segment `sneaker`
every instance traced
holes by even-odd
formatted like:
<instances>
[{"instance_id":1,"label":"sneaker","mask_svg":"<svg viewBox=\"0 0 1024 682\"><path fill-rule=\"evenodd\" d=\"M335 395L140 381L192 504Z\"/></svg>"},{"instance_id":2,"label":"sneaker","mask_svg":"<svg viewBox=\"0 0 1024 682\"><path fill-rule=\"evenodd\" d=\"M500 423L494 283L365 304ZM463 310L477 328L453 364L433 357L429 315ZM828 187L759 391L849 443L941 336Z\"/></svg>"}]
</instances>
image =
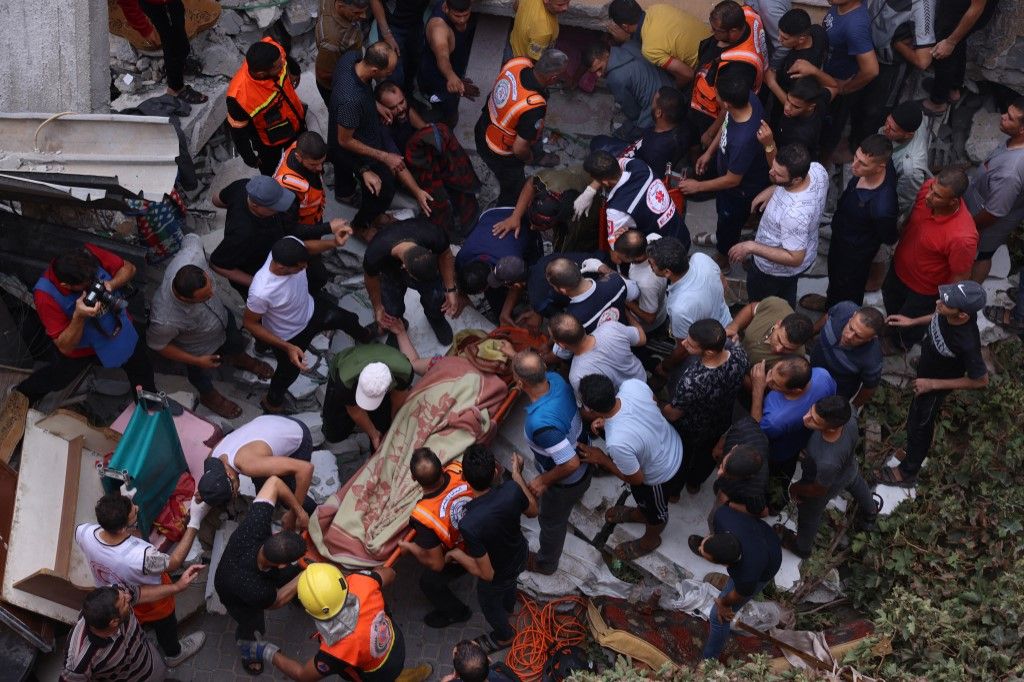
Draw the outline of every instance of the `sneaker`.
<instances>
[{"instance_id":1,"label":"sneaker","mask_svg":"<svg viewBox=\"0 0 1024 682\"><path fill-rule=\"evenodd\" d=\"M424 682L429 679L433 672L433 666L429 663L424 663L412 668L403 669L401 673L395 678L396 682Z\"/></svg>"},{"instance_id":2,"label":"sneaker","mask_svg":"<svg viewBox=\"0 0 1024 682\"><path fill-rule=\"evenodd\" d=\"M174 668L178 666L186 660L197 653L201 649L205 642L205 633L201 631L197 631L186 636L179 641L180 649L180 653L175 656L165 658L166 665L170 668Z\"/></svg>"}]
</instances>

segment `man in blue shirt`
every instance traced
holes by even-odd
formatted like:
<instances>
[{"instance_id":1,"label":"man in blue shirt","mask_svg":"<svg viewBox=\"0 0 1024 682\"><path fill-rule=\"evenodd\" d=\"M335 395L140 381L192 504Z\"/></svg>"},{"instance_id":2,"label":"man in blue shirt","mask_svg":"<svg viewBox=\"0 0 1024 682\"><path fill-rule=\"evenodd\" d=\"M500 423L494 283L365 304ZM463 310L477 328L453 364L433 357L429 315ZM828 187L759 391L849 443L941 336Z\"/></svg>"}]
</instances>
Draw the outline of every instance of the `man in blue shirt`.
<instances>
[{"instance_id":1,"label":"man in blue shirt","mask_svg":"<svg viewBox=\"0 0 1024 682\"><path fill-rule=\"evenodd\" d=\"M811 351L810 358L812 366L826 369L836 382L837 394L851 401L856 408L868 403L880 381L883 357L881 345L878 337L884 327L885 321L883 316L877 309L870 306L858 307L853 301L842 301L833 306L817 325L820 332L817 342Z\"/></svg>"},{"instance_id":2,"label":"man in blue shirt","mask_svg":"<svg viewBox=\"0 0 1024 682\"><path fill-rule=\"evenodd\" d=\"M577 442L587 444L589 440L584 430L572 388L559 374L546 371L546 366L539 353L526 349L515 356L512 369L516 385L528 398L524 429L539 475L529 482L529 488L539 501L540 546L538 553L529 555L527 570L550 576L557 570L571 511L589 487L592 472L589 466L581 461L577 453Z\"/></svg>"}]
</instances>

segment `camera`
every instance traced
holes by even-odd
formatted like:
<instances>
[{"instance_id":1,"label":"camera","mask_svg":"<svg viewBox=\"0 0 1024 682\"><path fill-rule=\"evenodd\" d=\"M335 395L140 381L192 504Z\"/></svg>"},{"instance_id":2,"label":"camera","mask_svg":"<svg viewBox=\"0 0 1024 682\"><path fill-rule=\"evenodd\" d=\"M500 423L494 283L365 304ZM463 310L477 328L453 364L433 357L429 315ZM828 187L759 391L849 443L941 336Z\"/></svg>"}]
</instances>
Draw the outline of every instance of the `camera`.
<instances>
[{"instance_id":1,"label":"camera","mask_svg":"<svg viewBox=\"0 0 1024 682\"><path fill-rule=\"evenodd\" d=\"M118 312L127 307L127 301L107 290L102 281L94 281L86 290L83 302L86 306L93 307L97 305L101 305L111 312Z\"/></svg>"}]
</instances>

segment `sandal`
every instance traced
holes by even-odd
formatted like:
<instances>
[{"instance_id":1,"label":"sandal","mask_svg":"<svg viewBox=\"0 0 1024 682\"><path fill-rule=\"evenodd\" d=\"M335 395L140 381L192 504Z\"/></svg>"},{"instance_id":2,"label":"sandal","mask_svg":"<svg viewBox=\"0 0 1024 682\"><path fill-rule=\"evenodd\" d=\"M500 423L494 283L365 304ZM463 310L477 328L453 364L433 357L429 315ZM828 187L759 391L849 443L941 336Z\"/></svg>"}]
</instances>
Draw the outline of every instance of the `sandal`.
<instances>
[{"instance_id":1,"label":"sandal","mask_svg":"<svg viewBox=\"0 0 1024 682\"><path fill-rule=\"evenodd\" d=\"M200 396L200 404L209 409L219 416L228 419L235 419L242 415L243 410L239 405L228 399L215 389L211 392Z\"/></svg>"},{"instance_id":2,"label":"sandal","mask_svg":"<svg viewBox=\"0 0 1024 682\"><path fill-rule=\"evenodd\" d=\"M788 528L781 524L777 523L772 528L779 537L782 547L800 558L804 559L809 557L810 553L799 550L797 546L797 534L793 530Z\"/></svg>"},{"instance_id":3,"label":"sandal","mask_svg":"<svg viewBox=\"0 0 1024 682\"><path fill-rule=\"evenodd\" d=\"M270 365L247 354L248 353L244 353L234 362L234 366L239 369L251 372L257 376L260 380L268 380L273 376L274 370Z\"/></svg>"},{"instance_id":4,"label":"sandal","mask_svg":"<svg viewBox=\"0 0 1024 682\"><path fill-rule=\"evenodd\" d=\"M531 165L541 167L555 167L559 165L561 161L560 157L556 154L551 152L545 152L542 156L534 161Z\"/></svg>"},{"instance_id":5,"label":"sandal","mask_svg":"<svg viewBox=\"0 0 1024 682\"><path fill-rule=\"evenodd\" d=\"M624 506L613 506L608 509L605 514L606 523L614 524L627 523L641 523L644 521L637 521L634 516L634 512L638 511L637 509Z\"/></svg>"},{"instance_id":6,"label":"sandal","mask_svg":"<svg viewBox=\"0 0 1024 682\"><path fill-rule=\"evenodd\" d=\"M201 104L208 101L208 96L196 90L189 85L186 85L174 96L183 102L190 104Z\"/></svg>"},{"instance_id":7,"label":"sandal","mask_svg":"<svg viewBox=\"0 0 1024 682\"><path fill-rule=\"evenodd\" d=\"M875 472L873 477L876 485L885 485L903 488L912 488L916 486L917 476L901 478L902 472L898 473L898 467L883 467Z\"/></svg>"},{"instance_id":8,"label":"sandal","mask_svg":"<svg viewBox=\"0 0 1024 682\"><path fill-rule=\"evenodd\" d=\"M654 552L654 548L648 550L642 547L642 541L638 539L636 540L628 541L621 544L614 548L613 553L617 559L624 562L628 561L632 561L638 558Z\"/></svg>"},{"instance_id":9,"label":"sandal","mask_svg":"<svg viewBox=\"0 0 1024 682\"><path fill-rule=\"evenodd\" d=\"M1017 319L1013 314L1014 310L996 305L985 306L983 312L984 316L990 321L1011 334L1019 334L1024 333L1024 321Z\"/></svg>"},{"instance_id":10,"label":"sandal","mask_svg":"<svg viewBox=\"0 0 1024 682\"><path fill-rule=\"evenodd\" d=\"M269 403L266 395L260 399L260 406L266 414L275 415L284 414L284 404L276 406Z\"/></svg>"},{"instance_id":11,"label":"sandal","mask_svg":"<svg viewBox=\"0 0 1024 682\"><path fill-rule=\"evenodd\" d=\"M242 666L246 673L252 676L260 676L264 670L264 663L262 659L262 652L259 641L238 640L236 643L239 649Z\"/></svg>"},{"instance_id":12,"label":"sandal","mask_svg":"<svg viewBox=\"0 0 1024 682\"><path fill-rule=\"evenodd\" d=\"M704 247L717 247L717 237L715 233L702 232L694 236L692 240L693 245Z\"/></svg>"},{"instance_id":13,"label":"sandal","mask_svg":"<svg viewBox=\"0 0 1024 682\"><path fill-rule=\"evenodd\" d=\"M493 631L490 633L480 635L473 639L473 642L480 646L488 656L508 648L511 645L514 638L506 641L502 641L495 638L496 633Z\"/></svg>"}]
</instances>

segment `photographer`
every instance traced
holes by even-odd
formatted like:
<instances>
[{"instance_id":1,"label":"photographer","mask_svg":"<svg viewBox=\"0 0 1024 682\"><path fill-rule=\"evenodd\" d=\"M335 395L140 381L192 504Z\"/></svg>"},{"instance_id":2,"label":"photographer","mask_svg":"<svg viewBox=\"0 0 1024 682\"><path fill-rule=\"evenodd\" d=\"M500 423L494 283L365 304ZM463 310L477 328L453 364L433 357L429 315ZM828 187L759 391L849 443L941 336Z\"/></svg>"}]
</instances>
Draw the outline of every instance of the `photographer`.
<instances>
[{"instance_id":1,"label":"photographer","mask_svg":"<svg viewBox=\"0 0 1024 682\"><path fill-rule=\"evenodd\" d=\"M123 367L132 386L140 385L147 391L156 391L152 367L146 355L145 344L139 344L139 335L124 307L124 300L117 292L132 280L136 270L134 266L115 254L87 243L83 248L62 254L53 260L34 287L34 300L38 316L59 353L54 361L37 370L16 388L34 404L51 391L63 388L78 376L83 369L97 363L107 367Z\"/></svg>"}]
</instances>

